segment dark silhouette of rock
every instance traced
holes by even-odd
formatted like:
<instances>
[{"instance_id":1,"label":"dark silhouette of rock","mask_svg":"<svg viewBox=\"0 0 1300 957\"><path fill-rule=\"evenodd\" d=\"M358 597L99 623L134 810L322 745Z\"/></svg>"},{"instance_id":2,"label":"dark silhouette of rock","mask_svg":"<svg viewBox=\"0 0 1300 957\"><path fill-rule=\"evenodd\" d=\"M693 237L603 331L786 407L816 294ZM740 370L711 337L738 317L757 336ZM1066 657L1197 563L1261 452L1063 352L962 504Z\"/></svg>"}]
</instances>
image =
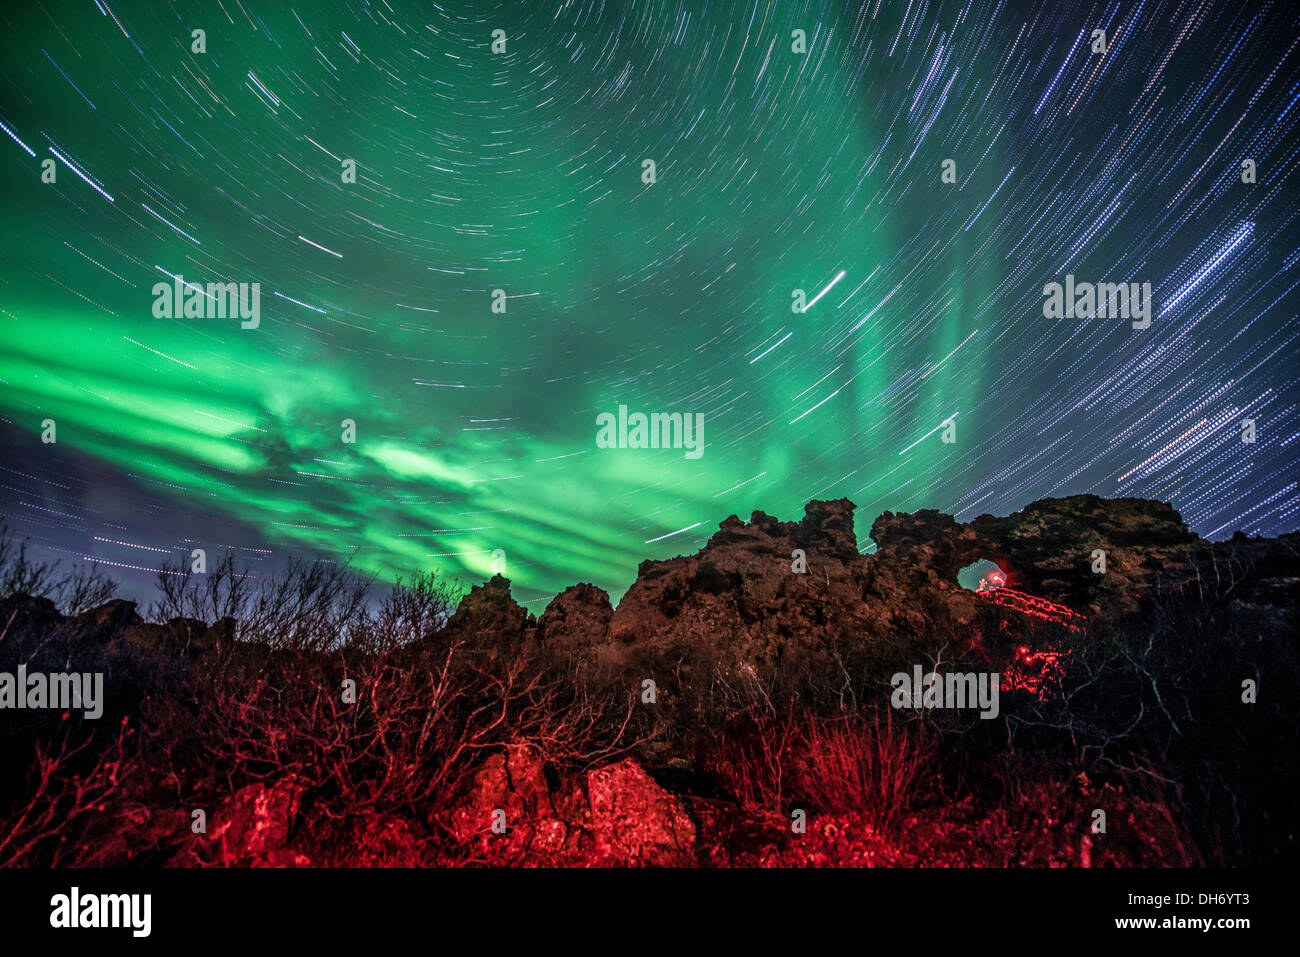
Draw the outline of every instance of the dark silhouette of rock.
<instances>
[{"instance_id":1,"label":"dark silhouette of rock","mask_svg":"<svg viewBox=\"0 0 1300 957\"><path fill-rule=\"evenodd\" d=\"M474 586L462 599L440 637L446 641L465 641L472 645L502 646L516 649L521 645L534 624L528 612L512 598L509 580L500 575L496 575L486 583Z\"/></svg>"},{"instance_id":2,"label":"dark silhouette of rock","mask_svg":"<svg viewBox=\"0 0 1300 957\"><path fill-rule=\"evenodd\" d=\"M756 511L747 525L734 516L725 519L704 549L696 555L641 563L637 580L619 602L611 620L606 640L616 643L641 645L660 655L675 656L708 640L735 652L740 667L776 668L789 657L832 649L846 642L860 642L871 630L872 609L866 604L866 563L856 550L851 502L811 502L802 521L788 524ZM806 572L793 572L796 563L806 562Z\"/></svg>"},{"instance_id":3,"label":"dark silhouette of rock","mask_svg":"<svg viewBox=\"0 0 1300 957\"><path fill-rule=\"evenodd\" d=\"M583 583L567 588L550 602L537 623L536 636L539 641L556 651L579 652L591 645L593 636L605 636L614 610L606 591L590 584Z\"/></svg>"},{"instance_id":4,"label":"dark silhouette of rock","mask_svg":"<svg viewBox=\"0 0 1300 957\"><path fill-rule=\"evenodd\" d=\"M940 581L953 581L959 569L981 558L995 562L1007 574L1007 587L1026 591L1066 605L1077 612L1110 619L1134 611L1157 583L1170 588L1184 584L1193 574L1189 560L1212 546L1188 531L1179 514L1166 503L1139 499L1102 499L1091 494L1039 501L1005 518L983 515L964 525L934 510L898 515L886 512L875 521L871 533L878 546L876 557L927 571ZM1105 573L1093 571L1096 550L1105 551Z\"/></svg>"}]
</instances>

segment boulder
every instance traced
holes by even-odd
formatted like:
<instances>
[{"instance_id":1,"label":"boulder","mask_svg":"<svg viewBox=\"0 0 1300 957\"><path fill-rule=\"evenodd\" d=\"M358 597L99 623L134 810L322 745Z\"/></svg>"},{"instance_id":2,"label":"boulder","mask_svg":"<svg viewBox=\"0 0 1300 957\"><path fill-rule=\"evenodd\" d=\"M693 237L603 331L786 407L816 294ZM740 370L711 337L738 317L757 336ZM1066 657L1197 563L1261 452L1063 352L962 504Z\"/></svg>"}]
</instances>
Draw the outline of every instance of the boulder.
<instances>
[{"instance_id":1,"label":"boulder","mask_svg":"<svg viewBox=\"0 0 1300 957\"><path fill-rule=\"evenodd\" d=\"M218 858L218 863L231 864L256 861L284 848L288 842L297 816L303 788L291 778L268 785L260 782L241 788L208 817L208 834L195 836L199 845L206 845Z\"/></svg>"},{"instance_id":2,"label":"boulder","mask_svg":"<svg viewBox=\"0 0 1300 957\"><path fill-rule=\"evenodd\" d=\"M597 862L626 866L681 867L695 864L696 826L679 799L658 785L635 759L628 758L614 764L588 772L587 785Z\"/></svg>"}]
</instances>

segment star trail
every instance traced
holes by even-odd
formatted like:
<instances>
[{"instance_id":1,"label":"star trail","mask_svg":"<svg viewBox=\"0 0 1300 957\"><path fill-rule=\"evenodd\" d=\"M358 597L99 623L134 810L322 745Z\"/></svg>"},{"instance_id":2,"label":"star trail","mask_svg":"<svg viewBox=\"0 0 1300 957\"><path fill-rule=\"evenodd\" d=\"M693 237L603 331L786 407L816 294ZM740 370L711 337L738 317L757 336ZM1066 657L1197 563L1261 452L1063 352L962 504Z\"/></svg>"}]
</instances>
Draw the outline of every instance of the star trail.
<instances>
[{"instance_id":1,"label":"star trail","mask_svg":"<svg viewBox=\"0 0 1300 957\"><path fill-rule=\"evenodd\" d=\"M432 566L469 584L504 566L517 598L536 612L563 586L587 580L621 595L642 560L696 551L729 513L799 518L808 499L848 497L857 504L859 549L871 552L870 521L884 509L1006 514L1040 498L1080 493L1166 499L1205 537L1291 532L1298 524L1296 340L1300 277L1300 16L1287 3L1137 2L598 2L86 2L7 5L0 51L0 442L0 514L48 558L97 559L137 597L162 557L228 550L268 571L292 554L353 563L387 581ZM618 408L703 415L705 450L597 446L597 416ZM1043 287L1069 276L1090 284L1151 284L1149 327L1097 311L1047 319ZM260 288L260 322L155 311L155 284L192 283L210 304L226 283Z\"/></svg>"}]
</instances>

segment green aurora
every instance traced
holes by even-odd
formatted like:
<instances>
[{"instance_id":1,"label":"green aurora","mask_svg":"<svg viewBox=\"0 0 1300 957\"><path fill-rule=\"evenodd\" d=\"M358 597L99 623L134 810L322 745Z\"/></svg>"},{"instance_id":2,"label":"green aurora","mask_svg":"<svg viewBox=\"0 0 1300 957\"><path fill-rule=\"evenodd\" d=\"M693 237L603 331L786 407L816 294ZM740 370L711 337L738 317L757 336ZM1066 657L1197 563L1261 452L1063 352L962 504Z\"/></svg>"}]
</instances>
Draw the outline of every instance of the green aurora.
<instances>
[{"instance_id":1,"label":"green aurora","mask_svg":"<svg viewBox=\"0 0 1300 957\"><path fill-rule=\"evenodd\" d=\"M431 566L470 583L489 577L499 548L517 598L539 613L547 597L579 580L622 594L641 560L696 551L729 513L797 518L810 498L852 498L864 552L871 520L882 510L1006 511L1048 494L1116 491L1115 478L1148 455L1145 437L1105 450L1117 428L1034 439L1060 411L1047 402L1070 360L1035 310L1047 253L1021 247L1031 223L1063 198L1046 185L1072 161L1005 131L1024 129L1070 43L1057 39L1041 65L1013 45L1020 22L964 19L957 5L940 5L909 25L902 4L871 14L852 4L313 4L226 4L130 4L6 12L0 107L5 226L0 235L0 412L32 450L11 468L49 492L45 515L6 507L21 531L49 548L143 570L200 544L272 562L290 553L346 559L387 581ZM698 461L675 449L597 449L596 416L618 408L704 414L707 449ZM193 282L260 282L261 326L242 330L237 319L154 318L152 285L176 273ZM40 180L52 147L93 180L111 201L59 160L55 184ZM111 501L86 491L102 480L137 492ZM959 186L940 184L940 162L957 158ZM791 310L795 288L811 299L844 273L806 312ZM1033 62L1032 86L1022 96L1013 71ZM937 429L956 414L958 442L943 444ZM39 444L43 419L57 423L57 445ZM1129 255L1107 230L1099 255ZM807 31L808 53L791 52L794 28ZM191 51L194 28L206 30L206 53ZM491 52L495 28L506 31L506 53ZM506 312L492 311L492 290L506 290ZM342 180L343 159L356 160L356 183ZM655 183L642 182L645 158L656 161ZM1140 494L1170 493L1158 476Z\"/></svg>"}]
</instances>

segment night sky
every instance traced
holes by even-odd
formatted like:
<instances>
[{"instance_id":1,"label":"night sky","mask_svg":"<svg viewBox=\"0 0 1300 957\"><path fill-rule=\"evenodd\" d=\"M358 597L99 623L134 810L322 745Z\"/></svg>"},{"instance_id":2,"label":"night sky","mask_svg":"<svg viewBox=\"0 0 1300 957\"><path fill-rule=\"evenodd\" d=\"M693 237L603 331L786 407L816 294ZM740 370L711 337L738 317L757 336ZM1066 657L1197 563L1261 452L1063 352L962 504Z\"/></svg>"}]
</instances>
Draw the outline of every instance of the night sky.
<instances>
[{"instance_id":1,"label":"night sky","mask_svg":"<svg viewBox=\"0 0 1300 957\"><path fill-rule=\"evenodd\" d=\"M558 589L585 580L621 595L640 561L696 551L729 513L798 518L810 498L851 498L864 553L872 519L885 509L1007 514L1039 498L1081 493L1168 499L1200 535L1276 534L1297 528L1300 97L1300 15L1290 3L716 2L374 2L46 0L4 6L0 62L0 514L46 558L97 559L133 597L149 595L150 570L199 546L271 570L289 554L352 561L386 580L432 566L468 584L489 577L499 548L516 597L537 613ZM1149 329L1120 318L1045 319L1043 287L1070 274L1080 282L1151 283L1154 305ZM703 414L705 450L597 448L597 415L628 410ZM154 283L260 282L260 320L154 317ZM1242 442L1242 419L1255 420L1256 442ZM54 420L57 442L41 442L44 419Z\"/></svg>"}]
</instances>

